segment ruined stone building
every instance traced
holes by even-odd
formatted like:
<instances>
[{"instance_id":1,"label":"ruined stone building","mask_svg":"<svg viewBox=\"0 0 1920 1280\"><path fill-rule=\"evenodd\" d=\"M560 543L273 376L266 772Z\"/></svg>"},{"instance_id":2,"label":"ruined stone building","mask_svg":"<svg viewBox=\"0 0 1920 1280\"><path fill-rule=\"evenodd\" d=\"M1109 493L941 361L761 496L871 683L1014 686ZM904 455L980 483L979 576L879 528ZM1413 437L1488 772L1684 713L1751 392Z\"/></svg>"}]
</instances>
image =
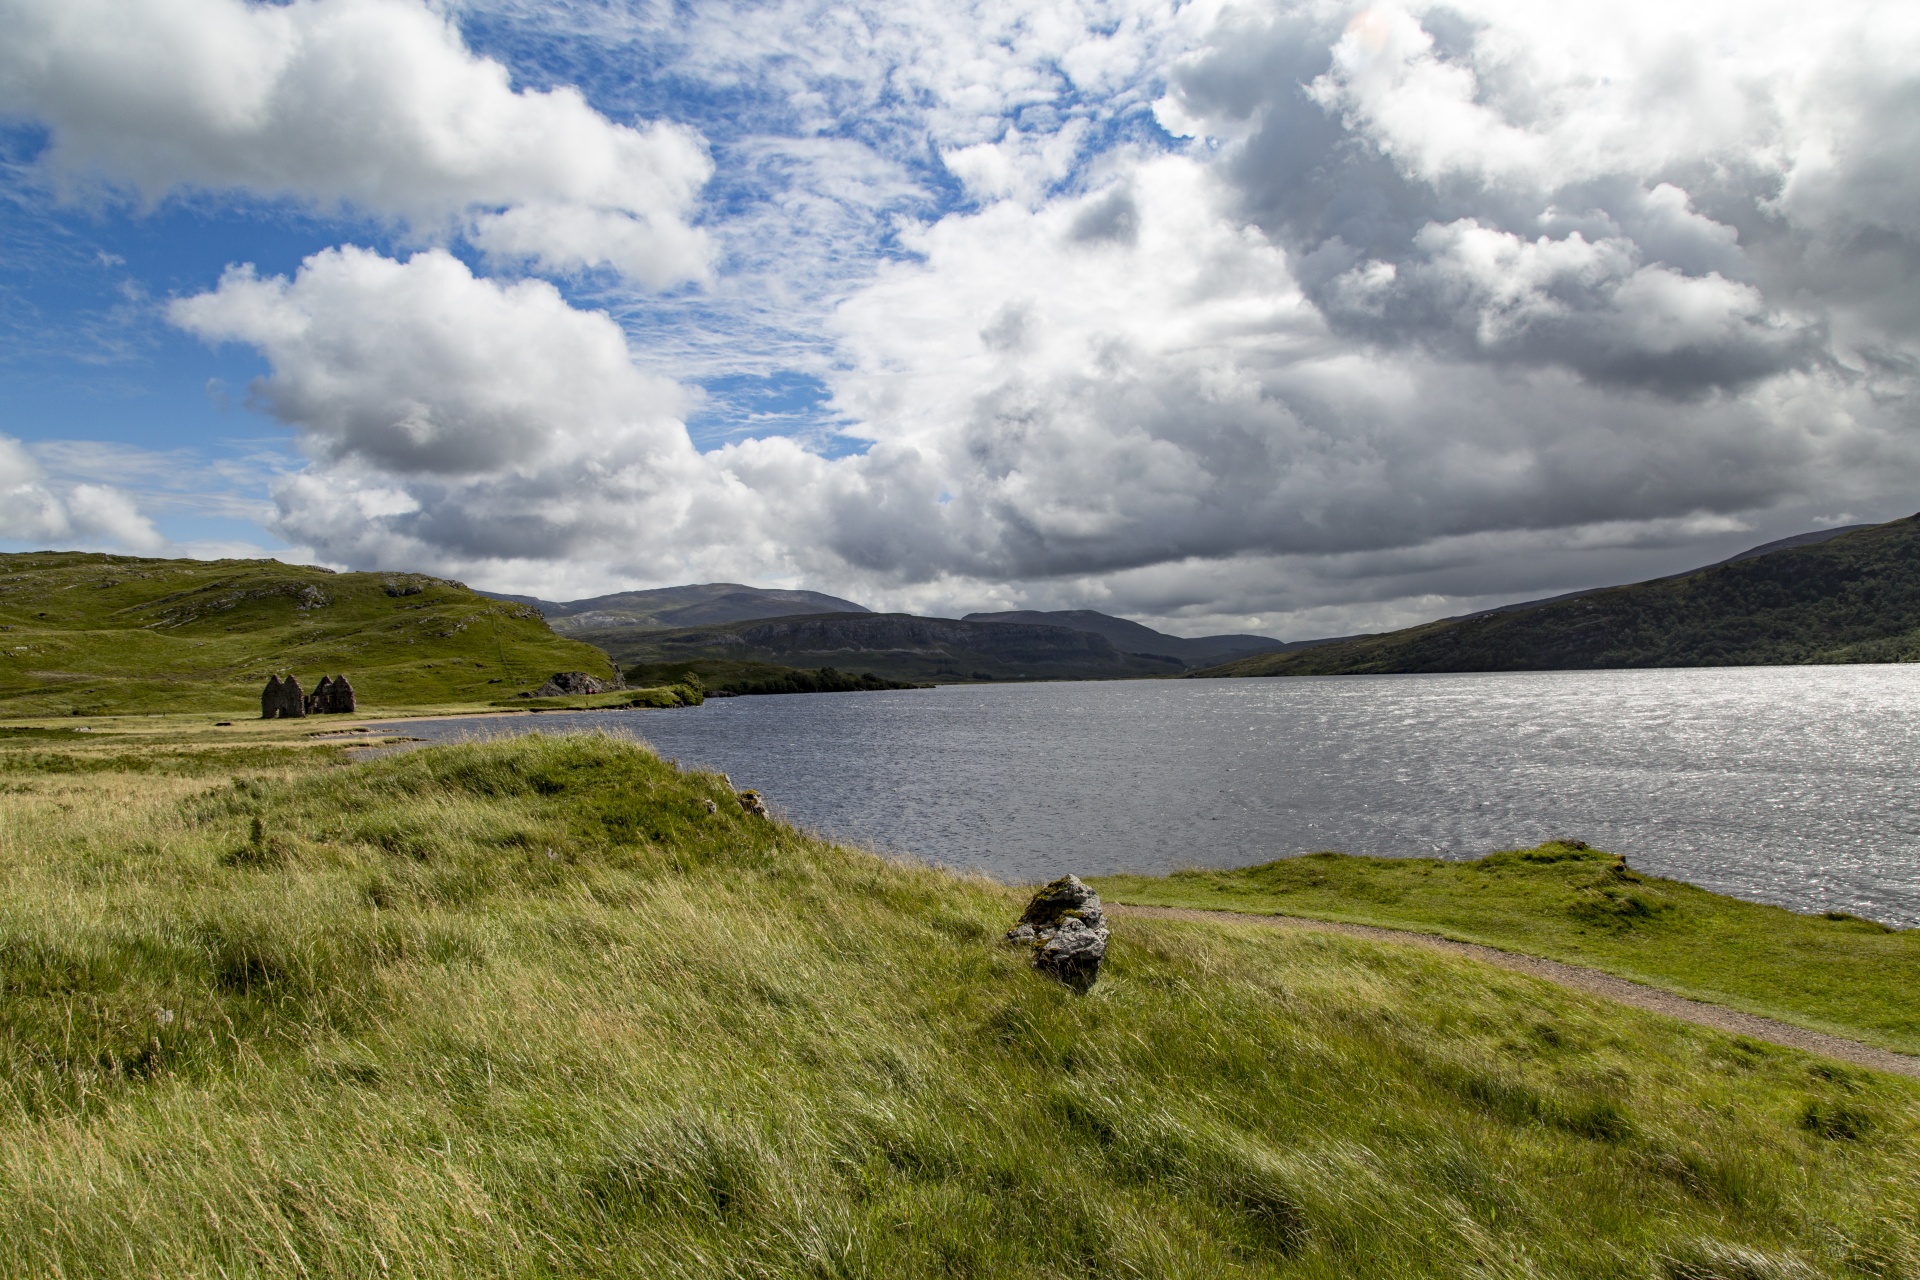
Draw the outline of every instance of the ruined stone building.
<instances>
[{"instance_id":1,"label":"ruined stone building","mask_svg":"<svg viewBox=\"0 0 1920 1280\"><path fill-rule=\"evenodd\" d=\"M261 719L300 718L310 714L330 714L353 713L356 709L355 693L344 675L331 677L323 676L312 694L304 695L296 676L289 675L284 678L271 676L261 695Z\"/></svg>"},{"instance_id":2,"label":"ruined stone building","mask_svg":"<svg viewBox=\"0 0 1920 1280\"><path fill-rule=\"evenodd\" d=\"M289 675L283 681L279 676L271 676L262 693L261 704L261 719L300 718L306 715L304 696L296 677Z\"/></svg>"},{"instance_id":3,"label":"ruined stone building","mask_svg":"<svg viewBox=\"0 0 1920 1280\"><path fill-rule=\"evenodd\" d=\"M306 697L305 706L307 714L342 714L356 712L356 701L354 691L344 675L330 677L323 676L313 692Z\"/></svg>"}]
</instances>

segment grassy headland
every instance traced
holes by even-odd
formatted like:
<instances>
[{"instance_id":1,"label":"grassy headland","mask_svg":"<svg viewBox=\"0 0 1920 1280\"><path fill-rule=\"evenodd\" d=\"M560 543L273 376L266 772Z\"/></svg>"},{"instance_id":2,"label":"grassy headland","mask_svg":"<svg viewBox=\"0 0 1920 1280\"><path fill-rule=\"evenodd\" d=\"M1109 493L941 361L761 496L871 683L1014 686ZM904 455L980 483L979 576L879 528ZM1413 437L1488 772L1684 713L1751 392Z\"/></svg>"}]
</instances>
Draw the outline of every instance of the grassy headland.
<instances>
[{"instance_id":1,"label":"grassy headland","mask_svg":"<svg viewBox=\"0 0 1920 1280\"><path fill-rule=\"evenodd\" d=\"M1612 855L1575 842L1553 842L1534 849L1498 852L1470 862L1315 854L1233 871L1187 870L1165 877L1113 876L1095 880L1100 893L1116 902L1281 914L1420 931L1595 968L1697 998L1909 1053L1920 1052L1920 930L1899 930L1841 914L1812 917L1719 895L1682 882L1642 875Z\"/></svg>"},{"instance_id":2,"label":"grassy headland","mask_svg":"<svg viewBox=\"0 0 1920 1280\"><path fill-rule=\"evenodd\" d=\"M878 859L745 814L717 775L680 772L639 747L599 737L542 737L442 748L353 765L299 724L251 725L243 752L203 729L87 734L26 724L0 742L0 1274L80 1276L1392 1276L1737 1277L1920 1276L1920 1087L1603 1003L1468 961L1353 939L1136 919L1120 921L1101 983L1079 999L994 943L1024 901L1018 890Z\"/></svg>"},{"instance_id":3,"label":"grassy headland","mask_svg":"<svg viewBox=\"0 0 1920 1280\"><path fill-rule=\"evenodd\" d=\"M615 672L603 652L553 634L535 608L486 599L456 583L414 574L337 573L270 561L186 561L44 551L0 556L0 715L92 715L197 711L257 716L261 687L271 673L294 672L310 690L321 674L348 674L363 707L480 704L540 684L557 671L582 671L610 678Z\"/></svg>"},{"instance_id":4,"label":"grassy headland","mask_svg":"<svg viewBox=\"0 0 1920 1280\"><path fill-rule=\"evenodd\" d=\"M1257 655L1195 673L1204 676L1268 676L1920 661L1920 515L1676 577L1623 586L1509 611L1439 621L1390 633L1361 636L1294 652Z\"/></svg>"},{"instance_id":5,"label":"grassy headland","mask_svg":"<svg viewBox=\"0 0 1920 1280\"><path fill-rule=\"evenodd\" d=\"M492 705L504 708L534 711L567 710L597 710L655 708L663 709L702 705L706 693L696 678L690 679L684 677L672 684L659 684L596 694L557 695L545 697L526 696L500 700Z\"/></svg>"}]
</instances>

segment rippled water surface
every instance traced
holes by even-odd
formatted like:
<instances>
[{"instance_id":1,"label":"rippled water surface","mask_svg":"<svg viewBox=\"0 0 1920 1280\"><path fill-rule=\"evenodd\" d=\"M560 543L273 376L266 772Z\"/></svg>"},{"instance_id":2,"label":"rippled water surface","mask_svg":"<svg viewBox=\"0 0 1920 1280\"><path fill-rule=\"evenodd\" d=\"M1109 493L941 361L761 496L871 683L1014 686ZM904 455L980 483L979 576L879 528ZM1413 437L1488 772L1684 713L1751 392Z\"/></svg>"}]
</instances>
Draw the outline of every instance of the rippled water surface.
<instances>
[{"instance_id":1,"label":"rippled water surface","mask_svg":"<svg viewBox=\"0 0 1920 1280\"><path fill-rule=\"evenodd\" d=\"M1741 896L1807 910L1839 909L1910 926L1920 918L1920 666L1858 666L976 686L914 691L721 699L698 708L416 722L407 732L434 739L598 726L647 739L669 758L726 771L737 786L759 788L787 818L843 837L1012 880L1197 866L1241 866L1313 850L1462 858L1566 835L1624 854L1637 867Z\"/></svg>"}]
</instances>

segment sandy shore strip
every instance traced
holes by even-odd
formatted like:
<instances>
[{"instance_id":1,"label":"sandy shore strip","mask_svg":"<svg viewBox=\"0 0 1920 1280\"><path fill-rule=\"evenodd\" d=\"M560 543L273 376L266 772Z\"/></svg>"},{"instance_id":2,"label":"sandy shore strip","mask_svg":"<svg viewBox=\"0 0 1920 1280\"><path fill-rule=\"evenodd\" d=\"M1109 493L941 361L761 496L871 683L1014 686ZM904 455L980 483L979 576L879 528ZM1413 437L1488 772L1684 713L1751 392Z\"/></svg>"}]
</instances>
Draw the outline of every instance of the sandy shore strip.
<instances>
[{"instance_id":1,"label":"sandy shore strip","mask_svg":"<svg viewBox=\"0 0 1920 1280\"><path fill-rule=\"evenodd\" d=\"M1415 932L1286 916L1106 903L1108 914L1210 923L1227 923L1333 933L1369 940L1426 947L1540 978L1565 987L1723 1032L1833 1058L1861 1067L1920 1079L1920 1058L1692 999L1584 967Z\"/></svg>"}]
</instances>

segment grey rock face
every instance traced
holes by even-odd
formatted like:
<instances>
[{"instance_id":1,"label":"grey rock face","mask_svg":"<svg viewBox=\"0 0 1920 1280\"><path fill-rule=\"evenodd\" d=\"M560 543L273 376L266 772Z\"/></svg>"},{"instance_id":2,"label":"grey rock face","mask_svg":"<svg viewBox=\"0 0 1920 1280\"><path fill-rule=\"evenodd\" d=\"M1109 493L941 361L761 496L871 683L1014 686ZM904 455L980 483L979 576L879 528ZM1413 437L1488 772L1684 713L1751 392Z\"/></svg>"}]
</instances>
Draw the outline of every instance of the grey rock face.
<instances>
[{"instance_id":1,"label":"grey rock face","mask_svg":"<svg viewBox=\"0 0 1920 1280\"><path fill-rule=\"evenodd\" d=\"M737 797L744 811L751 815L768 819L771 815L762 798L756 790L748 789L738 793Z\"/></svg>"},{"instance_id":2,"label":"grey rock face","mask_svg":"<svg viewBox=\"0 0 1920 1280\"><path fill-rule=\"evenodd\" d=\"M305 700L296 677L289 675L283 679L271 675L262 693L262 719L287 718L303 718L306 714Z\"/></svg>"},{"instance_id":3,"label":"grey rock face","mask_svg":"<svg viewBox=\"0 0 1920 1280\"><path fill-rule=\"evenodd\" d=\"M530 696L537 697L571 696L618 691L626 688L624 678L617 675L610 681L582 672L564 672L554 674L548 681Z\"/></svg>"},{"instance_id":4,"label":"grey rock face","mask_svg":"<svg viewBox=\"0 0 1920 1280\"><path fill-rule=\"evenodd\" d=\"M1034 969L1060 980L1084 995L1096 981L1110 935L1098 895L1091 887L1069 874L1045 886L1033 897L1017 925L1004 938L1008 944L1030 948Z\"/></svg>"}]
</instances>

